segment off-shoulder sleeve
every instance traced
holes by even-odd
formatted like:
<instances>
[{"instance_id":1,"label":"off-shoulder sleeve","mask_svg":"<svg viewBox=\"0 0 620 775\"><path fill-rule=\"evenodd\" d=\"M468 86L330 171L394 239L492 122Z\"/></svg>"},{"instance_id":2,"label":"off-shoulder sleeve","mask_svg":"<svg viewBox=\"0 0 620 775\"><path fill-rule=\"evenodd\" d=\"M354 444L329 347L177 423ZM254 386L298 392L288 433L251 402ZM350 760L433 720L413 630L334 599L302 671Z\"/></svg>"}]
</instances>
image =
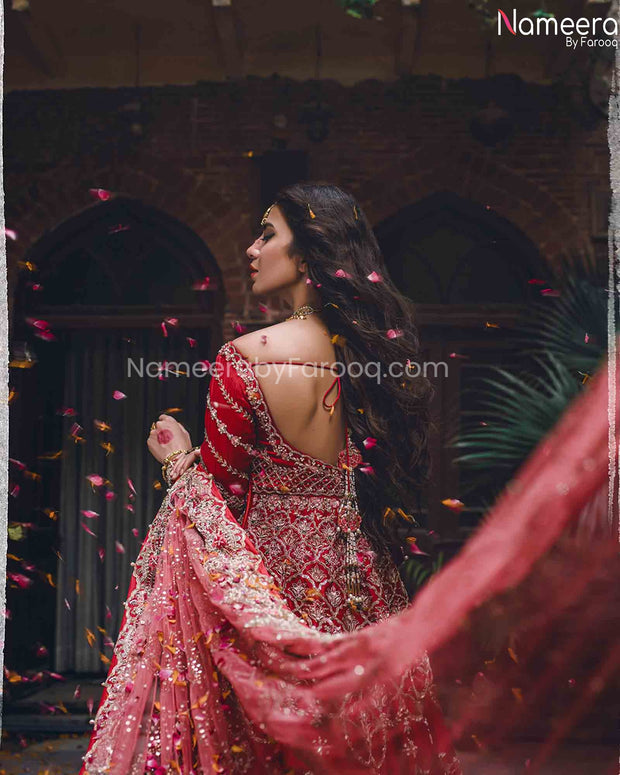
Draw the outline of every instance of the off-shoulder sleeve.
<instances>
[{"instance_id":1,"label":"off-shoulder sleeve","mask_svg":"<svg viewBox=\"0 0 620 775\"><path fill-rule=\"evenodd\" d=\"M246 385L230 361L220 351L214 363L206 402L204 440L201 446L201 455L203 463L216 480L234 515L239 519L244 512L249 483L249 475L253 454L256 448L256 429L253 412L247 397Z\"/></svg>"}]
</instances>

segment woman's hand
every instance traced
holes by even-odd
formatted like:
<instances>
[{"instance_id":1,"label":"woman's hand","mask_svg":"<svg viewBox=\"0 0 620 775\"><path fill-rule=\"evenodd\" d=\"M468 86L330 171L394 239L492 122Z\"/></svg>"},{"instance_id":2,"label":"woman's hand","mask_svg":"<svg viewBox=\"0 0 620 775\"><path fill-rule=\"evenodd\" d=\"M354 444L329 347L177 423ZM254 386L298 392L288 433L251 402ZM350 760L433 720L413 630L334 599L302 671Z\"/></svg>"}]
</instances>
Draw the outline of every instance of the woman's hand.
<instances>
[{"instance_id":1,"label":"woman's hand","mask_svg":"<svg viewBox=\"0 0 620 775\"><path fill-rule=\"evenodd\" d=\"M175 481L196 462L200 460L200 452L197 450L193 450L189 454L179 455L170 463L168 470L168 477L171 482Z\"/></svg>"},{"instance_id":2,"label":"woman's hand","mask_svg":"<svg viewBox=\"0 0 620 775\"><path fill-rule=\"evenodd\" d=\"M188 432L179 422L169 415L162 414L152 428L147 441L147 448L160 464L168 455L177 450L187 450L192 447L191 438Z\"/></svg>"}]
</instances>

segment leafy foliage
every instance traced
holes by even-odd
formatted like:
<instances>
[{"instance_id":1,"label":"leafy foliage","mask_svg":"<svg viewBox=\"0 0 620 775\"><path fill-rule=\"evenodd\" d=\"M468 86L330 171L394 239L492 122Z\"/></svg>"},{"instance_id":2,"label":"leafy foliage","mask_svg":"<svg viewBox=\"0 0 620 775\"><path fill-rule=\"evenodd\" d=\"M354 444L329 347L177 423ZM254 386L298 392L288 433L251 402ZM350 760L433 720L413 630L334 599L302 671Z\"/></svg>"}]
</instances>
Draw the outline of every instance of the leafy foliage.
<instances>
[{"instance_id":1,"label":"leafy foliage","mask_svg":"<svg viewBox=\"0 0 620 775\"><path fill-rule=\"evenodd\" d=\"M519 329L516 339L520 352L531 357L532 369L518 374L496 367L497 378L480 379L481 396L478 410L468 413L462 431L450 441L450 446L463 451L456 462L471 469L504 471L506 482L531 452L558 421L568 405L580 392L584 383L597 369L606 353L607 335L607 292L592 277L572 275L563 279L558 297L534 306L530 321ZM496 481L500 488L504 482Z\"/></svg>"}]
</instances>

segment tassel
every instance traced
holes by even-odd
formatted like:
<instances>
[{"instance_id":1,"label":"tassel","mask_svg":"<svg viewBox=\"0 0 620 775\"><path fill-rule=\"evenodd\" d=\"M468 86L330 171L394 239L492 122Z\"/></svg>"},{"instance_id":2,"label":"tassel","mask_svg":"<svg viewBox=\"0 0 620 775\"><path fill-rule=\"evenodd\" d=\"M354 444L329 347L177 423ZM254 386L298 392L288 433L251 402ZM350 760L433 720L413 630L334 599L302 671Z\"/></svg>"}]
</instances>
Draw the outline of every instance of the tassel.
<instances>
[{"instance_id":1,"label":"tassel","mask_svg":"<svg viewBox=\"0 0 620 775\"><path fill-rule=\"evenodd\" d=\"M344 538L345 543L344 552L344 565L348 604L355 610L361 609L363 604L363 598L361 594L362 574L357 556L358 550L357 542L361 535L361 518L357 504L354 487L352 482L353 476L351 470L346 468L345 493L338 514L337 522L339 532Z\"/></svg>"}]
</instances>

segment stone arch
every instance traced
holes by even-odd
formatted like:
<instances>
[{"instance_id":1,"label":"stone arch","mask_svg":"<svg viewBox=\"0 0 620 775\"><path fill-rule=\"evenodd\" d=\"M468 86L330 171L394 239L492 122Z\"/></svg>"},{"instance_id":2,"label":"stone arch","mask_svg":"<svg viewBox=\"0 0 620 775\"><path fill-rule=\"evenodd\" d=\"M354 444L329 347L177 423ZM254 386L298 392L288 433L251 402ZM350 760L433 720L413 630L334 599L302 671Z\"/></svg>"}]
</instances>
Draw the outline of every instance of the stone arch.
<instances>
[{"instance_id":1,"label":"stone arch","mask_svg":"<svg viewBox=\"0 0 620 775\"><path fill-rule=\"evenodd\" d=\"M375 226L375 233L382 249L390 276L399 288L416 302L425 304L484 303L522 303L535 298L535 288L528 281L533 278L543 278L549 283L549 268L532 241L510 221L497 213L450 191L439 191L403 207L396 213ZM420 298L410 292L417 288Z\"/></svg>"},{"instance_id":2,"label":"stone arch","mask_svg":"<svg viewBox=\"0 0 620 775\"><path fill-rule=\"evenodd\" d=\"M447 190L490 209L513 223L534 242L543 258L553 267L559 270L576 261L593 262L592 249L589 236L579 222L565 206L541 186L528 179L527 174L516 171L500 161L491 151L484 153L457 143L447 148L443 142L428 142L397 162L391 161L374 171L373 177L355 188L355 192L373 224L380 223L407 205L440 191Z\"/></svg>"},{"instance_id":3,"label":"stone arch","mask_svg":"<svg viewBox=\"0 0 620 775\"><path fill-rule=\"evenodd\" d=\"M54 167L38 174L34 184L31 173L13 173L7 183L13 192L6 210L7 227L18 232L18 240L7 245L10 296L14 295L17 283L18 261L24 261L37 241L71 217L81 212L93 201L88 189L99 188L140 200L146 206L155 208L176 219L193 231L208 247L221 271L222 285L229 309L238 313L243 310L245 299L245 245L243 229L249 230L253 202L239 197L237 188L234 195L213 190L206 175L200 169L190 169L166 163L151 155L142 155L135 165L91 165Z\"/></svg>"}]
</instances>

